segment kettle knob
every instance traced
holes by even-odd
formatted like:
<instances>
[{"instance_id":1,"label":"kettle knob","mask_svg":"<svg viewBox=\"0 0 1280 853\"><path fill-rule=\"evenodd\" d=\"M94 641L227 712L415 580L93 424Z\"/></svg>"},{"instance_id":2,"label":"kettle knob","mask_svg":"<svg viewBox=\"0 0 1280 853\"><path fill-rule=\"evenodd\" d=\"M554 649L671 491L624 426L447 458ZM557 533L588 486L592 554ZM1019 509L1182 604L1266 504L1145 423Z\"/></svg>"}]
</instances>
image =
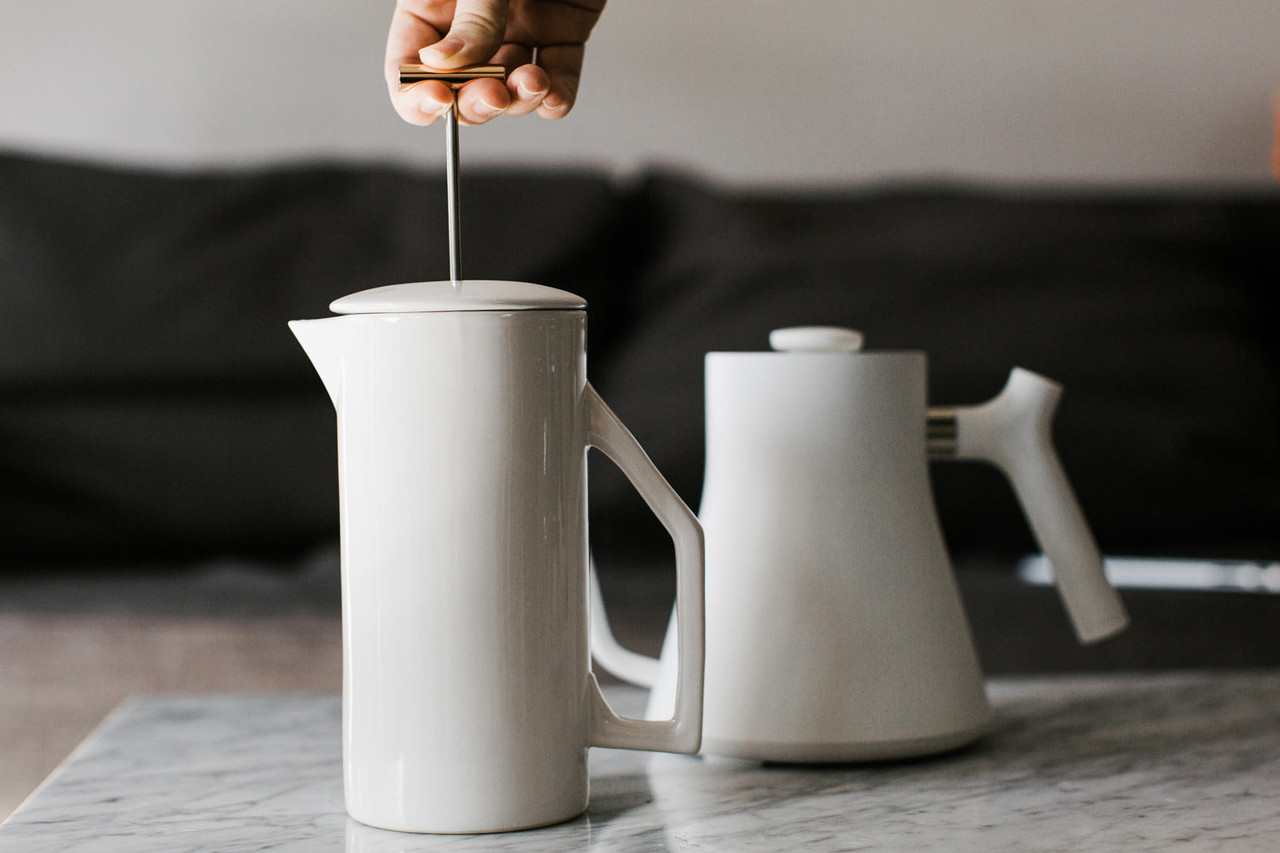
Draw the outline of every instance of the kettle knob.
<instances>
[{"instance_id":1,"label":"kettle knob","mask_svg":"<svg viewBox=\"0 0 1280 853\"><path fill-rule=\"evenodd\" d=\"M775 351L790 352L856 352L862 349L864 337L861 332L843 327L821 326L806 326L804 327L790 327L773 330L769 336L770 345Z\"/></svg>"}]
</instances>

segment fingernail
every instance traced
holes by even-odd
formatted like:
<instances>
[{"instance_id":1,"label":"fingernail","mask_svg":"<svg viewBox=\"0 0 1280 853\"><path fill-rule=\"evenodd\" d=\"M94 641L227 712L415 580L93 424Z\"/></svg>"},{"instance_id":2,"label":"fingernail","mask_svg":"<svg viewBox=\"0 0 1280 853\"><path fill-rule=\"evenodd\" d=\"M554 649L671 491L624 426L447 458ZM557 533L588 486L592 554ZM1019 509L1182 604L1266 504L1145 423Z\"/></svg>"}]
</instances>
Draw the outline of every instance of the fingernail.
<instances>
[{"instance_id":1,"label":"fingernail","mask_svg":"<svg viewBox=\"0 0 1280 853\"><path fill-rule=\"evenodd\" d=\"M419 109L426 115L437 118L445 114L452 106L452 104L440 102L430 98L425 98L420 102Z\"/></svg>"},{"instance_id":2,"label":"fingernail","mask_svg":"<svg viewBox=\"0 0 1280 853\"><path fill-rule=\"evenodd\" d=\"M517 87L524 100L535 100L544 96L548 93L546 89L535 90L528 88L522 83L518 83Z\"/></svg>"},{"instance_id":3,"label":"fingernail","mask_svg":"<svg viewBox=\"0 0 1280 853\"><path fill-rule=\"evenodd\" d=\"M461 39L447 37L441 41L420 50L419 57L426 64L431 65L433 59L437 62L446 61L454 56L464 47L464 43Z\"/></svg>"},{"instance_id":4,"label":"fingernail","mask_svg":"<svg viewBox=\"0 0 1280 853\"><path fill-rule=\"evenodd\" d=\"M474 106L474 111L479 114L485 116L495 116L505 112L505 108L498 107L491 104L482 99L478 99Z\"/></svg>"},{"instance_id":5,"label":"fingernail","mask_svg":"<svg viewBox=\"0 0 1280 853\"><path fill-rule=\"evenodd\" d=\"M542 106L552 110L561 110L566 108L567 104L562 97L554 95L549 95L542 101Z\"/></svg>"}]
</instances>

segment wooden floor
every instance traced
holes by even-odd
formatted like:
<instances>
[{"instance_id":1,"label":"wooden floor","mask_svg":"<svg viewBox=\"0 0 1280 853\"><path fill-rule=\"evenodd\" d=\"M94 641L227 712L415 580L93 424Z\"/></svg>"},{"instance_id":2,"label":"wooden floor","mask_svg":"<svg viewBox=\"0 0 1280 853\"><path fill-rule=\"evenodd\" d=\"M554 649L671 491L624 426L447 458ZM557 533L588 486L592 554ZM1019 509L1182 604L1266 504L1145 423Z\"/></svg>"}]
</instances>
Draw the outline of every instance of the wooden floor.
<instances>
[{"instance_id":1,"label":"wooden floor","mask_svg":"<svg viewBox=\"0 0 1280 853\"><path fill-rule=\"evenodd\" d=\"M225 619L137 614L30 614L0 612L0 818L6 817L121 699L131 694L179 691L338 691L341 686L340 624L337 617L306 615Z\"/></svg>"}]
</instances>

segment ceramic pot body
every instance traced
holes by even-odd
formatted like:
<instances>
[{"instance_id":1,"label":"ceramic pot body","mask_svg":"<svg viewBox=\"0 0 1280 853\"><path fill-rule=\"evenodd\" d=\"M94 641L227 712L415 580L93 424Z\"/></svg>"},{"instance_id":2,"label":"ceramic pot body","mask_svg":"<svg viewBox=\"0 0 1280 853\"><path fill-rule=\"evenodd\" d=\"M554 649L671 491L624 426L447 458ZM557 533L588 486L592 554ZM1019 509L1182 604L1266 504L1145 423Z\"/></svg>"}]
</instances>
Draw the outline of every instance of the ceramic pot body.
<instances>
[{"instance_id":1,"label":"ceramic pot body","mask_svg":"<svg viewBox=\"0 0 1280 853\"><path fill-rule=\"evenodd\" d=\"M689 704L701 700L701 624L691 617L696 665L684 667L681 725L622 720L609 711L591 674L588 640L586 501L586 450L620 429L622 445L631 438L586 383L584 352L585 312L576 310L458 311L359 314L291 324L333 396L338 418L344 665L343 716L345 793L348 812L360 822L383 828L431 832L476 832L514 830L567 820L585 810L588 798L587 748L594 745L697 751L698 718L689 718ZM701 614L701 535L685 507L693 541L696 585L681 590ZM627 475L661 479L635 446L641 460L620 460Z\"/></svg>"},{"instance_id":2,"label":"ceramic pot body","mask_svg":"<svg viewBox=\"0 0 1280 853\"><path fill-rule=\"evenodd\" d=\"M351 316L337 322L369 325L348 369L363 379L343 386L338 415L344 634L344 719L345 787L349 812L362 822L393 829L517 828L564 820L587 806L588 652L586 625L585 450L583 312L530 311L504 316L493 311ZM527 784L529 779L556 780L556 784Z\"/></svg>"},{"instance_id":3,"label":"ceramic pot body","mask_svg":"<svg viewBox=\"0 0 1280 853\"><path fill-rule=\"evenodd\" d=\"M787 352L783 353L710 353L706 359L706 474L700 515L707 541L707 644L703 752L759 760L821 762L903 757L936 752L966 743L985 731L991 716L972 640L934 510L925 449L925 357L920 353ZM673 696L667 648L651 699L649 715L663 715Z\"/></svg>"}]
</instances>

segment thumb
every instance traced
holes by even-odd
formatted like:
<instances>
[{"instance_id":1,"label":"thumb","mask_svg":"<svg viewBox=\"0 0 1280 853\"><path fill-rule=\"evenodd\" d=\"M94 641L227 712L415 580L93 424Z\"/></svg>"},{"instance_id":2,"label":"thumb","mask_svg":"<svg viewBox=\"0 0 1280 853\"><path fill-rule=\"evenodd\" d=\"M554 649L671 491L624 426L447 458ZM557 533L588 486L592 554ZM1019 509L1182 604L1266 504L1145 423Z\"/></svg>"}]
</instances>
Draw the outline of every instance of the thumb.
<instances>
[{"instance_id":1,"label":"thumb","mask_svg":"<svg viewBox=\"0 0 1280 853\"><path fill-rule=\"evenodd\" d=\"M469 65L486 63L495 55L501 45L506 26L508 0L457 0L452 24L444 37L438 42L420 51L420 58L425 64L442 68L453 68Z\"/></svg>"}]
</instances>

